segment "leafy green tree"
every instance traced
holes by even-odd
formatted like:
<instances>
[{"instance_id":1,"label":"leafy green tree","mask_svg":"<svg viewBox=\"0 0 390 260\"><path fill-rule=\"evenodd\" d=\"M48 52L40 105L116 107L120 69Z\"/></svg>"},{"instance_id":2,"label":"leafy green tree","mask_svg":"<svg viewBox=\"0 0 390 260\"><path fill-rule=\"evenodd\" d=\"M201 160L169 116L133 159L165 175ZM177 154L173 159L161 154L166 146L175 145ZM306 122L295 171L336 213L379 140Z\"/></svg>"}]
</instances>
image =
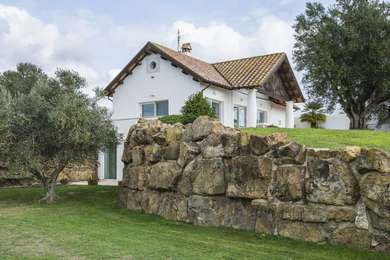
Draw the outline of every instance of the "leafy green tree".
<instances>
[{"instance_id":1,"label":"leafy green tree","mask_svg":"<svg viewBox=\"0 0 390 260\"><path fill-rule=\"evenodd\" d=\"M306 122L310 123L312 129L313 128L318 128L319 124L319 123L324 122L326 121L326 117L325 112L321 103L315 101L311 101L313 102L306 103L304 107L303 113L300 117L301 122Z\"/></svg>"},{"instance_id":2,"label":"leafy green tree","mask_svg":"<svg viewBox=\"0 0 390 260\"><path fill-rule=\"evenodd\" d=\"M43 199L50 203L56 200L55 187L59 173L70 164L81 164L88 158L95 157L99 150L116 143L120 139L112 123L107 109L98 106L98 97L91 98L82 92L87 83L75 71L57 70L54 77L50 77L33 64L19 64L16 71L8 71L0 74L0 93L4 94L0 100L0 135L1 145L7 152L5 158L10 168L17 171L29 172L39 180L45 189L46 195Z\"/></svg>"},{"instance_id":3,"label":"leafy green tree","mask_svg":"<svg viewBox=\"0 0 390 260\"><path fill-rule=\"evenodd\" d=\"M379 112L376 108L390 100L390 3L376 0L336 0L336 4L327 9L320 3L307 3L305 13L297 17L295 27L295 33L296 43L294 47L294 57L298 70L304 72L304 81L310 98L320 98L326 105L328 110L332 110L339 104L350 119L350 128L366 128L367 119Z\"/></svg>"}]
</instances>

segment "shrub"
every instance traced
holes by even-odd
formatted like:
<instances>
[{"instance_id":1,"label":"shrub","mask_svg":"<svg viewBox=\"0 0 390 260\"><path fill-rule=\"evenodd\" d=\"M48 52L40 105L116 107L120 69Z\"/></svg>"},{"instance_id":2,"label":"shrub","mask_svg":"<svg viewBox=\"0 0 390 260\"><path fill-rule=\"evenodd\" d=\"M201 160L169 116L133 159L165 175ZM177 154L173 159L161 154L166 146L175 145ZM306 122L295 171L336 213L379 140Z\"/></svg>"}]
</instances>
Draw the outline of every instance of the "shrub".
<instances>
[{"instance_id":1,"label":"shrub","mask_svg":"<svg viewBox=\"0 0 390 260\"><path fill-rule=\"evenodd\" d=\"M190 96L184 105L181 110L182 114L180 115L171 115L160 117L160 121L164 123L171 124L180 123L185 124L192 123L197 117L202 116L216 117L214 112L212 108L209 104L207 100L203 96L203 91L197 93Z\"/></svg>"},{"instance_id":2,"label":"shrub","mask_svg":"<svg viewBox=\"0 0 390 260\"><path fill-rule=\"evenodd\" d=\"M161 122L168 124L182 123L183 117L183 115L166 115L168 116L163 116L159 118Z\"/></svg>"},{"instance_id":3,"label":"shrub","mask_svg":"<svg viewBox=\"0 0 390 260\"><path fill-rule=\"evenodd\" d=\"M195 119L200 116L206 116L213 117L215 118L216 116L212 108L207 100L203 96L203 92L201 91L192 95L191 95L185 103L181 110L182 114L189 118L187 119L194 118L195 121Z\"/></svg>"}]
</instances>

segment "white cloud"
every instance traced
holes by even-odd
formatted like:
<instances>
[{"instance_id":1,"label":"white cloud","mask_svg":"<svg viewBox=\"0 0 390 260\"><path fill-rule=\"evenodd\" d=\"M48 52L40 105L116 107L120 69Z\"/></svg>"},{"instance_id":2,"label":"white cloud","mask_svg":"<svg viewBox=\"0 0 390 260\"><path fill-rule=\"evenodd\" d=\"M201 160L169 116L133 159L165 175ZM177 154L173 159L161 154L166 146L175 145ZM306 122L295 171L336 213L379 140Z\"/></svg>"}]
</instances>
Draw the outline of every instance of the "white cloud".
<instances>
[{"instance_id":1,"label":"white cloud","mask_svg":"<svg viewBox=\"0 0 390 260\"><path fill-rule=\"evenodd\" d=\"M291 23L271 14L266 9L257 9L251 12L247 17L255 28L252 32L244 34L228 24L221 22L210 22L202 26L186 21L177 21L169 25L149 26L142 26L117 24L109 17L97 14L87 10L76 10L70 13L59 12L53 13L49 22L42 20L19 8L0 4L0 70L13 69L18 62L32 62L42 67L45 71L52 73L59 67L63 68L74 69L87 79L91 88L107 84L116 74L148 40L160 42L172 48L176 48L176 32L180 27L183 42L188 41L193 44L193 56L212 62L261 54L284 51L290 55L293 43L293 32L291 28Z\"/></svg>"},{"instance_id":2,"label":"white cloud","mask_svg":"<svg viewBox=\"0 0 390 260\"><path fill-rule=\"evenodd\" d=\"M253 33L244 35L230 26L224 23L211 23L206 26L200 26L198 27L194 24L183 21L178 21L173 24L169 35L173 36L167 41L173 45L175 41L175 31L180 28L183 42L188 41L192 43L194 56L198 56L209 61L217 61L227 59L238 58L247 56L258 55L275 52L285 52L290 56L292 51L293 41L293 30L290 23L279 18L262 11L256 12L256 29Z\"/></svg>"},{"instance_id":3,"label":"white cloud","mask_svg":"<svg viewBox=\"0 0 390 260\"><path fill-rule=\"evenodd\" d=\"M139 29L128 26L120 26L113 24L109 18L84 10L77 10L73 13L64 13L56 12L53 16L53 22L49 23L35 17L26 11L17 7L0 5L0 71L14 69L16 64L20 62L30 62L38 65L51 75L57 68L74 69L87 79L91 89L97 86L103 87L112 77L112 68L122 66L115 61L119 55L131 57L128 53L122 51L127 49L133 50L147 40L148 34L143 32Z\"/></svg>"}]
</instances>

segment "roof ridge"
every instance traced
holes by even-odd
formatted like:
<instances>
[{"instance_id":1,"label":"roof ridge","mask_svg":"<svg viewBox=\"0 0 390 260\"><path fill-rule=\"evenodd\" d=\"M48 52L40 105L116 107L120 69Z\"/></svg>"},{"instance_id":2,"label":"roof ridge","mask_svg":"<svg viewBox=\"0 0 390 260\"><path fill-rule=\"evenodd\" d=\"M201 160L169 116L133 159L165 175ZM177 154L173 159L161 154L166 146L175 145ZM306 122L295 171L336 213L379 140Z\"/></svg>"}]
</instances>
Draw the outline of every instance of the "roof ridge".
<instances>
[{"instance_id":1,"label":"roof ridge","mask_svg":"<svg viewBox=\"0 0 390 260\"><path fill-rule=\"evenodd\" d=\"M226 79L226 77L219 72L217 68L210 63L207 62L189 55L184 54L180 52L174 50L161 44L154 42L149 41L150 44L153 45L157 48L166 53L167 55L171 56L173 55L168 52L168 54L167 51L173 52L178 55L179 55L188 59L191 59L195 61L200 62L209 66L224 80L228 87L232 87L234 86L230 81ZM172 57L172 58L176 59L173 57ZM218 82L213 82L216 83Z\"/></svg>"},{"instance_id":2,"label":"roof ridge","mask_svg":"<svg viewBox=\"0 0 390 260\"><path fill-rule=\"evenodd\" d=\"M212 63L207 62L198 58L178 52L178 51L171 48L167 47L166 46L159 43L154 42L150 42L151 44L156 45L158 46L156 47L164 48L177 53L177 54L184 55L184 56L201 62L206 63L210 65L212 65Z\"/></svg>"},{"instance_id":3,"label":"roof ridge","mask_svg":"<svg viewBox=\"0 0 390 260\"><path fill-rule=\"evenodd\" d=\"M233 59L211 63L211 65L220 64L230 62L245 60L259 58L275 55L288 55L284 52L274 52L276 53L272 53L261 55L252 56L241 58Z\"/></svg>"}]
</instances>

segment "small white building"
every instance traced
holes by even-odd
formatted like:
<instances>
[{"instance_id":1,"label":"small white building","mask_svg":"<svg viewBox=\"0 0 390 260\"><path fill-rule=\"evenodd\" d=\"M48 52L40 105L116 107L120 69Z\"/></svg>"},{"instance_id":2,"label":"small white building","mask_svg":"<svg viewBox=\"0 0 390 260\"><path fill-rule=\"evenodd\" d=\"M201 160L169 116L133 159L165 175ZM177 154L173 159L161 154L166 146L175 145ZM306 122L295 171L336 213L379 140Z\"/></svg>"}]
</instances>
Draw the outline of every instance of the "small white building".
<instances>
[{"instance_id":1,"label":"small white building","mask_svg":"<svg viewBox=\"0 0 390 260\"><path fill-rule=\"evenodd\" d=\"M142 117L151 119L166 115L180 114L180 110L189 96L204 89L204 95L209 100L219 119L224 125L232 127L254 127L266 125L274 125L280 127L294 127L294 120L293 113L294 103L304 102L304 98L285 53L279 53L220 62L211 64L192 57L188 52L178 52L156 43L148 42L109 84L105 89L107 96L113 101L113 114L112 118L120 133L126 136L130 126ZM99 155L99 179L122 179L122 172L123 166L121 159L123 143Z\"/></svg>"}]
</instances>

